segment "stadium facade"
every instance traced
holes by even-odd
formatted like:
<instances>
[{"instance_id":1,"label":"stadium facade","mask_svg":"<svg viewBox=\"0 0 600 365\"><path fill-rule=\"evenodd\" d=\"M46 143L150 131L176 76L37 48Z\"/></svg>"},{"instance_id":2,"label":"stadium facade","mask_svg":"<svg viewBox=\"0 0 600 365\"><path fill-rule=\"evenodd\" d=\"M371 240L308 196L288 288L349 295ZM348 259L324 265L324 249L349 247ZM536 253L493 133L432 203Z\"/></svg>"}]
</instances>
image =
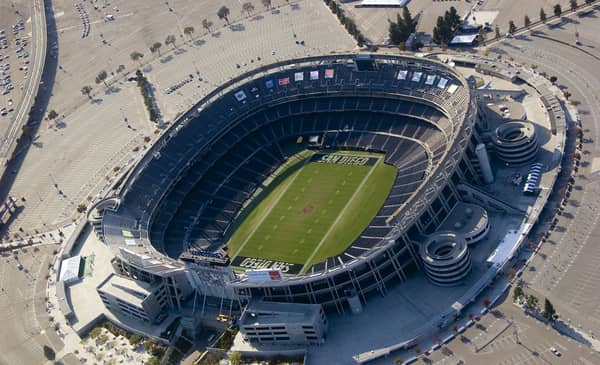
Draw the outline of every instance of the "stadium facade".
<instances>
[{"instance_id":1,"label":"stadium facade","mask_svg":"<svg viewBox=\"0 0 600 365\"><path fill-rule=\"evenodd\" d=\"M209 94L171 126L123 180L116 195L95 204L88 217L96 233L115 253L113 264L118 274L151 283L163 283L169 296L168 309L181 310L196 294L230 307L242 307L252 299L281 302L319 304L345 312L349 300L365 301L372 294L385 294L389 286L405 280L412 272L424 268L419 248L427 235L433 234L461 200L456 186L465 182L478 183L481 177L475 148L481 142L474 129L478 111L466 80L447 65L433 60L406 56L345 54L294 59L263 66L234 78ZM385 153L385 162L399 168L394 184L384 204L364 232L341 253L300 272L296 264L253 258L229 258L223 238L247 198L286 158L279 142L300 138L310 139L322 149L371 151Z\"/></svg>"}]
</instances>

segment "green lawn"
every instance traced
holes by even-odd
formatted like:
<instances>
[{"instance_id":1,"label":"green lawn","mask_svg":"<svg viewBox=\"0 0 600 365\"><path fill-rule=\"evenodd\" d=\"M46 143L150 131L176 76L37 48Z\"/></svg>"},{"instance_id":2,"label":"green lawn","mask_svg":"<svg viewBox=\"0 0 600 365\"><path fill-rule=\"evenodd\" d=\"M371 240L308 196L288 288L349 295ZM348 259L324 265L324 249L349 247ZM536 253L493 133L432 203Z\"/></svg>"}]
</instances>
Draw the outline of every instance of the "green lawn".
<instances>
[{"instance_id":1,"label":"green lawn","mask_svg":"<svg viewBox=\"0 0 600 365\"><path fill-rule=\"evenodd\" d=\"M233 225L233 233L228 244L230 256L237 256L258 258L304 265L303 272L313 264L340 253L356 239L373 218L385 200L393 183L397 169L383 163L383 155L370 154L354 152L342 152L336 153L379 158L373 166L364 166L320 163L309 161L313 153L306 151L294 158L278 172L279 177L266 182L270 184L255 197Z\"/></svg>"}]
</instances>

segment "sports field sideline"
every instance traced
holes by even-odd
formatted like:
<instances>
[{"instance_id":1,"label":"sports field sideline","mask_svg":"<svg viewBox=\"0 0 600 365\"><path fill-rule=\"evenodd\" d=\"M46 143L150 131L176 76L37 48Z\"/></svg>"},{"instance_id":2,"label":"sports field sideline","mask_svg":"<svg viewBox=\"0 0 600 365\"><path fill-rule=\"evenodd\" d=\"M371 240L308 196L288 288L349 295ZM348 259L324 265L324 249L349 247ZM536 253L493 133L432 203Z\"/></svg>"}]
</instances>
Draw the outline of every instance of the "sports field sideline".
<instances>
[{"instance_id":1,"label":"sports field sideline","mask_svg":"<svg viewBox=\"0 0 600 365\"><path fill-rule=\"evenodd\" d=\"M304 272L313 264L340 253L349 246L369 224L385 200L392 186L396 173L395 167L385 164L383 155L360 152L306 151L292 158L274 174L278 176L272 180L264 191L258 194L234 224L233 233L228 244L228 251L235 262L236 257L254 258L291 263Z\"/></svg>"}]
</instances>

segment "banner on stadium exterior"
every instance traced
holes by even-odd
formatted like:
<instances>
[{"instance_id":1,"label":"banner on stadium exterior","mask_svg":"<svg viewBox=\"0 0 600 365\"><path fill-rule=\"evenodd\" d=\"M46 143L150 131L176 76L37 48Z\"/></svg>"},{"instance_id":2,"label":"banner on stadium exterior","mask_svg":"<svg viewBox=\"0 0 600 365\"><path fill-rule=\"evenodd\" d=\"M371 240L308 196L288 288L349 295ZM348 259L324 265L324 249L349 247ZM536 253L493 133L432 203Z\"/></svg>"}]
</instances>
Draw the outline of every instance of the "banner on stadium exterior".
<instances>
[{"instance_id":1,"label":"banner on stadium exterior","mask_svg":"<svg viewBox=\"0 0 600 365\"><path fill-rule=\"evenodd\" d=\"M267 80L266 82L265 80L265 85L268 89L272 89L274 86L274 81L272 80Z\"/></svg>"},{"instance_id":2,"label":"banner on stadium exterior","mask_svg":"<svg viewBox=\"0 0 600 365\"><path fill-rule=\"evenodd\" d=\"M299 82L299 81L303 81L304 80L304 76L303 72L296 72L294 75L294 81Z\"/></svg>"},{"instance_id":3,"label":"banner on stadium exterior","mask_svg":"<svg viewBox=\"0 0 600 365\"><path fill-rule=\"evenodd\" d=\"M278 84L281 86L286 85L288 85L290 81L289 77L284 77L286 78L282 78L278 80Z\"/></svg>"},{"instance_id":4,"label":"banner on stadium exterior","mask_svg":"<svg viewBox=\"0 0 600 365\"><path fill-rule=\"evenodd\" d=\"M278 269L267 269L263 270L246 270L246 275L249 282L260 282L277 281L281 281L284 279L282 271Z\"/></svg>"},{"instance_id":5,"label":"banner on stadium exterior","mask_svg":"<svg viewBox=\"0 0 600 365\"><path fill-rule=\"evenodd\" d=\"M311 71L310 74L310 80L318 80L319 78L319 71Z\"/></svg>"},{"instance_id":6,"label":"banner on stadium exterior","mask_svg":"<svg viewBox=\"0 0 600 365\"><path fill-rule=\"evenodd\" d=\"M279 270L285 274L297 274L301 272L302 266L301 264L296 264L280 261L271 260L256 258L238 256L232 261L231 266L238 267L250 270Z\"/></svg>"},{"instance_id":7,"label":"banner on stadium exterior","mask_svg":"<svg viewBox=\"0 0 600 365\"><path fill-rule=\"evenodd\" d=\"M316 153L311 157L310 161L313 162L329 164L340 164L344 165L365 166L373 166L380 159L376 157L363 156L347 154L327 153Z\"/></svg>"},{"instance_id":8,"label":"banner on stadium exterior","mask_svg":"<svg viewBox=\"0 0 600 365\"><path fill-rule=\"evenodd\" d=\"M325 72L325 76L323 76L327 79L332 79L334 76L334 70L332 69L326 69Z\"/></svg>"}]
</instances>

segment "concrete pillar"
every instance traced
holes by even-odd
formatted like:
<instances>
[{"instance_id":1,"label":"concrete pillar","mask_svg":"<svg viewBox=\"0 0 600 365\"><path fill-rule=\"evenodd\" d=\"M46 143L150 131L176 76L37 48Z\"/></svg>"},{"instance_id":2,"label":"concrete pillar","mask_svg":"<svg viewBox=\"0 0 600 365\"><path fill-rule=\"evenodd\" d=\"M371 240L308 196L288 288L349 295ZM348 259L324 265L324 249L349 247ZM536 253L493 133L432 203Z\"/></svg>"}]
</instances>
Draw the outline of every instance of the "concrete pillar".
<instances>
[{"instance_id":1,"label":"concrete pillar","mask_svg":"<svg viewBox=\"0 0 600 365\"><path fill-rule=\"evenodd\" d=\"M476 147L475 151L482 171L483 179L486 184L491 184L494 180L494 178L489 159L487 151L484 144L480 143Z\"/></svg>"}]
</instances>

